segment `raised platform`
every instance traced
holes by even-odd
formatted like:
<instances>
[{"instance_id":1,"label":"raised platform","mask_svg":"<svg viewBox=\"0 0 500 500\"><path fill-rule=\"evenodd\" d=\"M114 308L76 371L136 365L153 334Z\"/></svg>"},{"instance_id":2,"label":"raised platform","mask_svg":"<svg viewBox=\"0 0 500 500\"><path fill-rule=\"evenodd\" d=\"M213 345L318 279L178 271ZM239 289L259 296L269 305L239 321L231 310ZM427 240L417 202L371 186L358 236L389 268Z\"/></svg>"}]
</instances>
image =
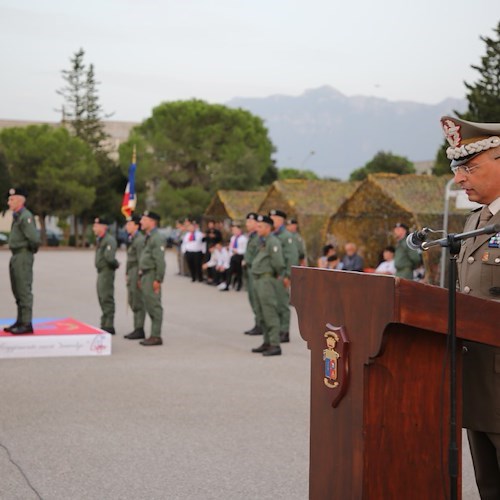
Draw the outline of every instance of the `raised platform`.
<instances>
[{"instance_id":1,"label":"raised platform","mask_svg":"<svg viewBox=\"0 0 500 500\"><path fill-rule=\"evenodd\" d=\"M72 318L53 318L35 319L33 323L34 333L25 335L13 335L3 331L3 328L12 324L15 320L11 318L0 318L0 359L13 358L82 356L102 356L111 354L111 335L100 329L78 321Z\"/></svg>"}]
</instances>

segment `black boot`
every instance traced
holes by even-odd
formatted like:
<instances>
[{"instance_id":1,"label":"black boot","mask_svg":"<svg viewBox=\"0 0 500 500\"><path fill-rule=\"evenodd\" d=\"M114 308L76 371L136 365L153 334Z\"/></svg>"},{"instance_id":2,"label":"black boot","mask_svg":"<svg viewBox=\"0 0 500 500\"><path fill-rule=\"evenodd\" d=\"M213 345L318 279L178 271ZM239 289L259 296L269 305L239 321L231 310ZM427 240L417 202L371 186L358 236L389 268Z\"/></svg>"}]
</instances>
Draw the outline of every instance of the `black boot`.
<instances>
[{"instance_id":1,"label":"black boot","mask_svg":"<svg viewBox=\"0 0 500 500\"><path fill-rule=\"evenodd\" d=\"M253 348L252 351L254 353L262 353L266 351L271 347L270 344L263 343L262 345L256 348Z\"/></svg>"},{"instance_id":2,"label":"black boot","mask_svg":"<svg viewBox=\"0 0 500 500\"><path fill-rule=\"evenodd\" d=\"M114 327L101 327L101 329L111 334L111 335L115 335L115 331Z\"/></svg>"},{"instance_id":3,"label":"black boot","mask_svg":"<svg viewBox=\"0 0 500 500\"><path fill-rule=\"evenodd\" d=\"M264 356L272 356L281 355L282 353L280 346L271 346L261 354Z\"/></svg>"},{"instance_id":4,"label":"black boot","mask_svg":"<svg viewBox=\"0 0 500 500\"><path fill-rule=\"evenodd\" d=\"M128 339L133 340L145 339L145 333L143 329L144 328L138 328L129 334L124 336L124 338Z\"/></svg>"},{"instance_id":5,"label":"black boot","mask_svg":"<svg viewBox=\"0 0 500 500\"><path fill-rule=\"evenodd\" d=\"M258 335L262 335L263 333L261 327L257 325L255 325L252 329L244 332L245 334L253 336Z\"/></svg>"},{"instance_id":6,"label":"black boot","mask_svg":"<svg viewBox=\"0 0 500 500\"><path fill-rule=\"evenodd\" d=\"M290 341L289 336L289 332L280 332L280 339L281 343L286 343Z\"/></svg>"},{"instance_id":7,"label":"black boot","mask_svg":"<svg viewBox=\"0 0 500 500\"><path fill-rule=\"evenodd\" d=\"M25 323L27 324L20 323L16 326L11 328L10 333L15 335L20 334L33 334L33 328L31 323Z\"/></svg>"},{"instance_id":8,"label":"black boot","mask_svg":"<svg viewBox=\"0 0 500 500\"><path fill-rule=\"evenodd\" d=\"M13 328L16 328L20 323L17 319L16 322L9 326L4 328L3 330L6 332L11 332Z\"/></svg>"}]
</instances>

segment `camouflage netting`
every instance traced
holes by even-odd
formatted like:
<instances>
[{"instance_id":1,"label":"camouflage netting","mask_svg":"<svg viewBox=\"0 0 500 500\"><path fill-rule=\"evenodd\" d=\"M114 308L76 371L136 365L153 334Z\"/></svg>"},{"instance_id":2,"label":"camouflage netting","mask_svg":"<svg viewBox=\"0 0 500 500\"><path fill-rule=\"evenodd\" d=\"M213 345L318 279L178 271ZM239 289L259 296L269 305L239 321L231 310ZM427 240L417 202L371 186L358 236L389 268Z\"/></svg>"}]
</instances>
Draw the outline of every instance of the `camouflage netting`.
<instances>
[{"instance_id":1,"label":"camouflage netting","mask_svg":"<svg viewBox=\"0 0 500 500\"><path fill-rule=\"evenodd\" d=\"M315 180L289 179L291 180L274 181L259 209L259 213L267 213L273 209L279 209L285 211L288 217L297 217L300 232L305 241L309 264L314 264L321 253L327 226L330 216L335 213L338 208L355 190L360 182L346 182Z\"/></svg>"},{"instance_id":2,"label":"camouflage netting","mask_svg":"<svg viewBox=\"0 0 500 500\"><path fill-rule=\"evenodd\" d=\"M396 222L406 223L413 230L428 227L435 229L443 229L444 195L449 176L440 177L421 175L374 174L369 176L330 218L324 240L333 240L341 250L346 242L351 241L357 244L367 267L376 267L380 261L382 248L390 244L394 245L393 228ZM438 247L424 253L424 262L426 270L426 281L436 285L439 281L439 263L441 254ZM457 210L451 202L448 223L448 232L461 232L469 210Z\"/></svg>"},{"instance_id":3,"label":"camouflage netting","mask_svg":"<svg viewBox=\"0 0 500 500\"><path fill-rule=\"evenodd\" d=\"M266 191L247 191L225 190L219 190L214 196L211 202L205 211L203 218L205 220L212 219L223 222L232 221L244 222L249 212L256 212L266 195Z\"/></svg>"}]
</instances>

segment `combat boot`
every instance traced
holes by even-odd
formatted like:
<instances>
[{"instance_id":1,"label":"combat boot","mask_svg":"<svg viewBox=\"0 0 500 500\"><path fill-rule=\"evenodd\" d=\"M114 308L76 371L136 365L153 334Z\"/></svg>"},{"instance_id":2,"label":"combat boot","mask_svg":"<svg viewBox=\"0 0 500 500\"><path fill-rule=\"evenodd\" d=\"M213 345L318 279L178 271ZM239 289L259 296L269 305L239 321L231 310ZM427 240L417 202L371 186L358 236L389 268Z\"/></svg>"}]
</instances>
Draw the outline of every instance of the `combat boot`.
<instances>
[{"instance_id":1,"label":"combat boot","mask_svg":"<svg viewBox=\"0 0 500 500\"><path fill-rule=\"evenodd\" d=\"M9 326L4 328L3 330L6 332L11 332L13 328L15 328L20 324L18 320L16 320L16 322Z\"/></svg>"},{"instance_id":2,"label":"combat boot","mask_svg":"<svg viewBox=\"0 0 500 500\"><path fill-rule=\"evenodd\" d=\"M24 324L20 323L16 326L11 328L10 333L15 335L22 334L33 334L33 328L31 323L28 323Z\"/></svg>"},{"instance_id":3,"label":"combat boot","mask_svg":"<svg viewBox=\"0 0 500 500\"><path fill-rule=\"evenodd\" d=\"M272 356L281 355L282 353L280 346L271 346L261 354L264 356Z\"/></svg>"},{"instance_id":4,"label":"combat boot","mask_svg":"<svg viewBox=\"0 0 500 500\"><path fill-rule=\"evenodd\" d=\"M136 329L132 332L124 336L124 338L128 339L133 340L145 339L145 333L143 328L140 328Z\"/></svg>"},{"instance_id":5,"label":"combat boot","mask_svg":"<svg viewBox=\"0 0 500 500\"><path fill-rule=\"evenodd\" d=\"M289 332L280 332L280 341L281 343L285 343L290 342L289 336Z\"/></svg>"},{"instance_id":6,"label":"combat boot","mask_svg":"<svg viewBox=\"0 0 500 500\"><path fill-rule=\"evenodd\" d=\"M266 351L271 347L270 344L264 343L262 345L256 348L253 348L252 351L254 353L262 353Z\"/></svg>"},{"instance_id":7,"label":"combat boot","mask_svg":"<svg viewBox=\"0 0 500 500\"><path fill-rule=\"evenodd\" d=\"M262 331L261 327L257 325L255 325L252 329L244 332L245 334L254 336L255 335L262 335L263 332Z\"/></svg>"}]
</instances>

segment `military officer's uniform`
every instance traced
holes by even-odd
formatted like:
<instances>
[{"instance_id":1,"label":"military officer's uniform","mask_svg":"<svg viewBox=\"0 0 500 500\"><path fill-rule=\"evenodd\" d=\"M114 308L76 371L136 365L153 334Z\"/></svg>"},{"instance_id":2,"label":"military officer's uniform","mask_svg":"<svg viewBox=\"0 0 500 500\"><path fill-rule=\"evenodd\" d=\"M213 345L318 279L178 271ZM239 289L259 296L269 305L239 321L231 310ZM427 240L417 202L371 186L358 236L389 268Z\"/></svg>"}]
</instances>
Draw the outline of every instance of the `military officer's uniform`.
<instances>
[{"instance_id":1,"label":"military officer's uniform","mask_svg":"<svg viewBox=\"0 0 500 500\"><path fill-rule=\"evenodd\" d=\"M141 339L145 338L144 326L145 320L145 309L143 295L142 291L139 285L139 263L141 255L145 245L145 236L140 230L140 216L131 216L126 222L132 221L139 227L134 234L129 234L127 249L126 277L128 297L128 303L133 313L134 330L124 338L133 339Z\"/></svg>"},{"instance_id":2,"label":"military officer's uniform","mask_svg":"<svg viewBox=\"0 0 500 500\"><path fill-rule=\"evenodd\" d=\"M115 270L119 267L119 263L116 258L117 243L115 238L111 234L107 228L105 234L101 237L96 237L95 266L98 274L97 279L97 290L98 298L102 313L100 325L102 329L112 334L115 334L114 323L115 307L114 292ZM109 221L101 216L94 219L95 224L109 225Z\"/></svg>"},{"instance_id":3,"label":"military officer's uniform","mask_svg":"<svg viewBox=\"0 0 500 500\"><path fill-rule=\"evenodd\" d=\"M292 236L297 247L298 253L299 265L307 265L306 247L305 242L302 236L299 232L295 232L290 230L289 231ZM297 219L293 218L287 221L287 225L297 225L298 223Z\"/></svg>"},{"instance_id":4,"label":"military officer's uniform","mask_svg":"<svg viewBox=\"0 0 500 500\"><path fill-rule=\"evenodd\" d=\"M35 225L34 216L26 207L22 206L19 210L13 212L13 220L8 242L9 247L12 253L9 266L11 286L17 307L17 316L14 324L3 330L15 334L33 333L32 320L33 298L32 290L34 255L37 251L39 246L39 235ZM11 188L8 193L9 197L17 195L26 197L26 192L19 188Z\"/></svg>"},{"instance_id":5,"label":"military officer's uniform","mask_svg":"<svg viewBox=\"0 0 500 500\"><path fill-rule=\"evenodd\" d=\"M482 500L500 499L500 348L473 342L464 342L463 369L463 425L467 430L476 477ZM471 239L463 240L457 260L458 276L458 288L463 293L481 298L500 302L500 233L484 235ZM474 173L462 174L460 170L477 155L495 147L498 153L492 164L476 167L481 169L500 169L500 124L488 124L472 123L452 117L443 117L441 121L450 146L446 151L453 170L458 167L455 179L474 182ZM473 212L466 221L464 233L491 224L500 224L500 196L487 205ZM494 182L488 175L488 170L483 170L480 175L490 184ZM471 149L479 152L468 154ZM485 160L478 159L479 163Z\"/></svg>"},{"instance_id":6,"label":"military officer's uniform","mask_svg":"<svg viewBox=\"0 0 500 500\"><path fill-rule=\"evenodd\" d=\"M280 332L281 342L289 342L290 316L290 304L289 288L285 287L282 278L291 279L291 267L299 265L299 253L298 248L291 233L283 225L275 229L273 234L277 237L281 244L285 267L281 276L280 285L278 288L278 295L280 322ZM270 210L269 215L276 215L286 219L286 213L280 210Z\"/></svg>"},{"instance_id":7,"label":"military officer's uniform","mask_svg":"<svg viewBox=\"0 0 500 500\"><path fill-rule=\"evenodd\" d=\"M255 324L253 328L245 332L245 334L254 335L258 335L262 334L262 320L259 316L259 310L256 303L254 282L251 270L253 261L259 250L259 237L255 231L248 234L247 247L244 256L244 260L246 272L247 284L247 289L249 300L255 319ZM257 220L258 215L252 212L247 215L247 219L252 219Z\"/></svg>"},{"instance_id":8,"label":"military officer's uniform","mask_svg":"<svg viewBox=\"0 0 500 500\"><path fill-rule=\"evenodd\" d=\"M161 287L157 294L152 286L154 282L163 283L166 268L165 257L165 242L163 236L159 233L157 228L153 228L145 238L145 245L139 261L139 272L142 292L146 311L151 319L151 334L150 338L140 342L144 345L162 345L161 333L163 314L163 309L161 295ZM159 215L151 211L146 211L143 215L159 222L160 218Z\"/></svg>"},{"instance_id":9,"label":"military officer's uniform","mask_svg":"<svg viewBox=\"0 0 500 500\"><path fill-rule=\"evenodd\" d=\"M279 291L283 286L280 280L285 272L285 265L280 241L272 233L265 237L259 237L259 250L252 263L251 272L254 283L256 303L258 314L262 319L263 337L263 344L251 351L261 353L266 356L281 354L280 342ZM272 220L267 216L260 215L257 220L272 225Z\"/></svg>"},{"instance_id":10,"label":"military officer's uniform","mask_svg":"<svg viewBox=\"0 0 500 500\"><path fill-rule=\"evenodd\" d=\"M396 242L394 258L394 265L396 269L396 276L413 281L413 271L423 262L419 252L409 248L406 240L409 228L406 224L398 222L394 227L404 228L406 235Z\"/></svg>"}]
</instances>

